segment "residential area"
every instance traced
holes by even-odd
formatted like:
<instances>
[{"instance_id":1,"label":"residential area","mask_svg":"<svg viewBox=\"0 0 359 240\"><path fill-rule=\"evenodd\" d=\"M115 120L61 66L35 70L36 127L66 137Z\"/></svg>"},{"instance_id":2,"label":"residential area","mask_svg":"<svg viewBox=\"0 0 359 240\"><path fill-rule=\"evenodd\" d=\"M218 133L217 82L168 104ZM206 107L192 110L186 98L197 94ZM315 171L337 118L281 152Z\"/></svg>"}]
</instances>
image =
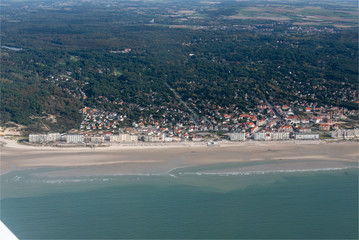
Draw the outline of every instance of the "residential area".
<instances>
[{"instance_id":1,"label":"residential area","mask_svg":"<svg viewBox=\"0 0 359 240\"><path fill-rule=\"evenodd\" d=\"M204 116L192 116L184 111L182 120L175 123L167 116L171 114L170 108L165 112L160 121L143 117L138 121L132 121L132 127L123 127L123 122L129 120L126 113L111 112L88 107L82 108L83 119L80 128L76 133L66 134L55 133L43 134L30 134L29 143L50 143L87 144L156 142L185 142L190 141L197 142L228 141L267 141L300 140L314 140L325 139L330 140L353 139L359 137L359 129L355 120L351 120L351 116L355 116L357 111L336 107L299 104L294 105L272 106L268 104L257 105L255 109L247 113L240 112L236 109L222 109L219 107L210 115L208 108ZM229 114L223 111L228 110Z\"/></svg>"}]
</instances>

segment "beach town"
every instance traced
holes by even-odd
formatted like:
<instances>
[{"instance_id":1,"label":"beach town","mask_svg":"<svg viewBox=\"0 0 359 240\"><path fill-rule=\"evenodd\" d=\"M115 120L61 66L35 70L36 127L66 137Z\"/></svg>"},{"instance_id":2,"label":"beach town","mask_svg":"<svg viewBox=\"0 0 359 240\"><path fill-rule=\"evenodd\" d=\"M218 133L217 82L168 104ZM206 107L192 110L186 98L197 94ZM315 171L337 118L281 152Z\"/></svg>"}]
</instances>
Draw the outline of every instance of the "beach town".
<instances>
[{"instance_id":1,"label":"beach town","mask_svg":"<svg viewBox=\"0 0 359 240\"><path fill-rule=\"evenodd\" d=\"M177 168L202 165L237 162L261 162L266 163L277 162L276 166L280 171L287 168L291 169L342 168L351 163L356 163L358 158L358 144L359 130L350 118L354 112L339 108L305 108L306 115L296 114L287 106L275 107L258 106L257 111L246 114L241 114L237 117L230 116L224 122L229 125L214 125L199 124L187 125L177 124L172 127L140 122L135 124L130 128L116 127L117 118L120 122L121 117L110 113L88 108L84 110L84 125L86 129L77 130L66 133L36 133L25 136L10 136L5 134L0 138L1 146L1 174L21 169L51 167L71 167L71 169L49 173L54 174L77 176L88 175L165 173ZM116 128L108 128L110 120L114 122ZM282 159L291 162L282 165ZM240 122L234 123L235 119ZM89 125L92 129L87 129ZM258 170L257 166L254 171Z\"/></svg>"},{"instance_id":2,"label":"beach town","mask_svg":"<svg viewBox=\"0 0 359 240\"><path fill-rule=\"evenodd\" d=\"M354 110L350 111L345 108L334 107L296 106L273 106L269 104L256 106L253 111L246 113L235 111L231 114L225 114L218 112L214 112L219 120L215 120L206 115L202 119L192 119L184 117L176 123L170 123L165 120L161 122L142 118L140 122L132 121L132 127L121 127L121 122L126 121L126 115L86 107L82 109L83 119L79 130L75 130L70 133L38 133L29 135L28 142L32 144L70 145L132 143L156 143L191 142L206 142L210 144L225 141L275 141L298 140L347 140L359 138L359 129L352 117L359 113Z\"/></svg>"}]
</instances>

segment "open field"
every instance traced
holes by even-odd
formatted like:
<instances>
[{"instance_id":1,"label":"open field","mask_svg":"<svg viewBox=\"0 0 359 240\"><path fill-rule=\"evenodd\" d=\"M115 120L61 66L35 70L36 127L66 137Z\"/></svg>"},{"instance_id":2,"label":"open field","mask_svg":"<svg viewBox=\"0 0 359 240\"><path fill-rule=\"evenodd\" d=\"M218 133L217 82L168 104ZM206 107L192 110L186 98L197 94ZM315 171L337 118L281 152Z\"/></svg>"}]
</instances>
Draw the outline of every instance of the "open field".
<instances>
[{"instance_id":1,"label":"open field","mask_svg":"<svg viewBox=\"0 0 359 240\"><path fill-rule=\"evenodd\" d=\"M344 26L352 26L357 24L358 20L358 12L353 10L358 9L358 5L350 5L344 6L339 10L327 6L323 7L319 6L308 6L296 8L295 6L286 5L270 4L260 5L262 4L253 4L257 6L251 7L237 8L237 14L231 16L225 17L228 19L236 19L259 20L288 21L296 21L296 25L331 25L335 24L339 22Z\"/></svg>"}]
</instances>

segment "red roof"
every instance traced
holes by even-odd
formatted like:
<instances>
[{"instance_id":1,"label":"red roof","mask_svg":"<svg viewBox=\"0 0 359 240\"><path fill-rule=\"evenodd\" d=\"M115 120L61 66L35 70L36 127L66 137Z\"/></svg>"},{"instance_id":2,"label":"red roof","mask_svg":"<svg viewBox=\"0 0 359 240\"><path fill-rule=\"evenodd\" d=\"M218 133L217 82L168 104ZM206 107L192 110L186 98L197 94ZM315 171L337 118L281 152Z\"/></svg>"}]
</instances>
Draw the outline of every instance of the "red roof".
<instances>
[{"instance_id":1,"label":"red roof","mask_svg":"<svg viewBox=\"0 0 359 240\"><path fill-rule=\"evenodd\" d=\"M290 119L299 119L298 116L288 116L285 118Z\"/></svg>"},{"instance_id":2,"label":"red roof","mask_svg":"<svg viewBox=\"0 0 359 240\"><path fill-rule=\"evenodd\" d=\"M289 109L289 106L285 105L281 108L284 109Z\"/></svg>"},{"instance_id":3,"label":"red roof","mask_svg":"<svg viewBox=\"0 0 359 240\"><path fill-rule=\"evenodd\" d=\"M253 120L254 121L258 120L257 119L257 117L255 116L250 116L249 118Z\"/></svg>"},{"instance_id":4,"label":"red roof","mask_svg":"<svg viewBox=\"0 0 359 240\"><path fill-rule=\"evenodd\" d=\"M255 127L251 128L251 132L253 132L259 127L257 126L253 126Z\"/></svg>"},{"instance_id":5,"label":"red roof","mask_svg":"<svg viewBox=\"0 0 359 240\"><path fill-rule=\"evenodd\" d=\"M251 119L252 121L256 121L257 119L257 117L252 115L246 114L242 114L239 116L244 118L245 117Z\"/></svg>"}]
</instances>

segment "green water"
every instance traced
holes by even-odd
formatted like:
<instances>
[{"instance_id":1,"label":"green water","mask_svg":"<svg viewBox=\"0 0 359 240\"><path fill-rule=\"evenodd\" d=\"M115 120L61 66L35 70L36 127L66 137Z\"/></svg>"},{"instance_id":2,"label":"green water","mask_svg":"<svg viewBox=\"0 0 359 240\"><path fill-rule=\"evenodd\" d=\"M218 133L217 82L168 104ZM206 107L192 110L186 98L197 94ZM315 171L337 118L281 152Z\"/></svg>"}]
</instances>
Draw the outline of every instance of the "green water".
<instances>
[{"instance_id":1,"label":"green water","mask_svg":"<svg viewBox=\"0 0 359 240\"><path fill-rule=\"evenodd\" d=\"M334 239L358 239L358 168L351 169L299 172L272 172L260 174L232 174L226 175L184 174L181 169L170 175L102 176L93 177L61 178L40 177L36 174L44 170L19 171L7 174L1 177L2 182L1 219L20 239L79 239L160 238L205 238L217 239L221 238L250 239L256 238L277 239ZM185 170L191 174L195 168Z\"/></svg>"}]
</instances>

